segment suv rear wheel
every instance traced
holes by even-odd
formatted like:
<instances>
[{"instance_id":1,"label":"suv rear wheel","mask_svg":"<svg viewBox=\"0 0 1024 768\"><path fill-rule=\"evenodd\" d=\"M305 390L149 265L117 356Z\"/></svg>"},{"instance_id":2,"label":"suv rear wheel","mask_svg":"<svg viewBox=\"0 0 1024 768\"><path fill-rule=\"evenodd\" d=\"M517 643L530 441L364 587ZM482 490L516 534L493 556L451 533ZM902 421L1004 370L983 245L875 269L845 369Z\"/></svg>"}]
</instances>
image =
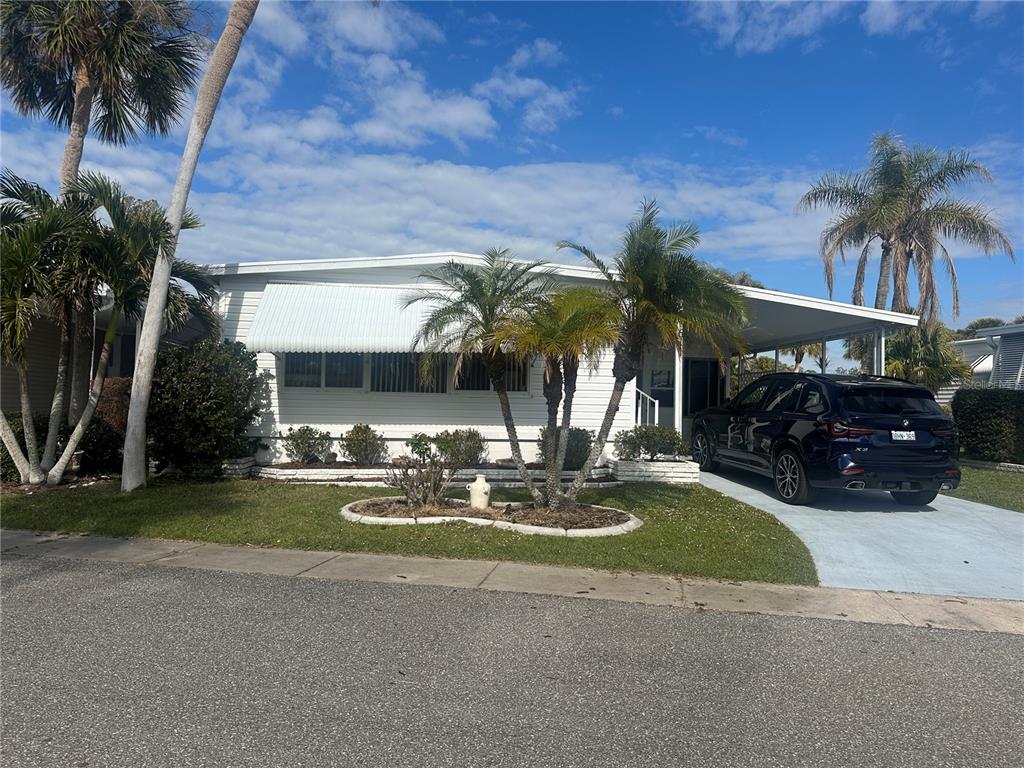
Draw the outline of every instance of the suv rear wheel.
<instances>
[{"instance_id":1,"label":"suv rear wheel","mask_svg":"<svg viewBox=\"0 0 1024 768\"><path fill-rule=\"evenodd\" d=\"M702 429L695 432L692 442L691 449L691 453L693 460L698 464L700 471L714 471L717 467L717 463L713 457L711 444L706 432Z\"/></svg>"},{"instance_id":2,"label":"suv rear wheel","mask_svg":"<svg viewBox=\"0 0 1024 768\"><path fill-rule=\"evenodd\" d=\"M895 501L903 505L914 506L922 506L931 503L938 495L938 491L923 490L919 491L892 491L891 494Z\"/></svg>"},{"instance_id":3,"label":"suv rear wheel","mask_svg":"<svg viewBox=\"0 0 1024 768\"><path fill-rule=\"evenodd\" d=\"M782 449L777 453L773 462L773 477L776 491L782 501L789 504L800 505L807 504L814 498L815 492L808 483L805 469L802 461L795 451L788 449Z\"/></svg>"}]
</instances>

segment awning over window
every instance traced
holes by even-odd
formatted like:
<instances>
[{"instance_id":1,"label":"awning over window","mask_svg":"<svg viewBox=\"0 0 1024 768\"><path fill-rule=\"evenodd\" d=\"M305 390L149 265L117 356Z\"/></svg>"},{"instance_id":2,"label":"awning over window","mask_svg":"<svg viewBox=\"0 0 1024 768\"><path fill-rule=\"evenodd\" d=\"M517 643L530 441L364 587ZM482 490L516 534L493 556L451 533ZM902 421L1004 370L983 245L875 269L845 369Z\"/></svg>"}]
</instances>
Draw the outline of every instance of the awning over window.
<instances>
[{"instance_id":1,"label":"awning over window","mask_svg":"<svg viewBox=\"0 0 1024 768\"><path fill-rule=\"evenodd\" d=\"M425 316L430 309L428 304L418 303L407 309L402 308L410 289L346 284L302 284L268 283L254 315L246 341L247 346L251 351L278 353L299 352L408 352Z\"/></svg>"}]
</instances>

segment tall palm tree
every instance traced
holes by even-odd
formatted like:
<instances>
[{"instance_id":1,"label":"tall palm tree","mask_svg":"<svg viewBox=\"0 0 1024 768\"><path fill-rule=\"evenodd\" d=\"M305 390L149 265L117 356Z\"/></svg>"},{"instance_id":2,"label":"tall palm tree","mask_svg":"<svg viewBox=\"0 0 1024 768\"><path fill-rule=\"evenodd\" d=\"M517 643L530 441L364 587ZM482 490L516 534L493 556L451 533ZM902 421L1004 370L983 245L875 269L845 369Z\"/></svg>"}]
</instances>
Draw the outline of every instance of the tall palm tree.
<instances>
[{"instance_id":1,"label":"tall palm tree","mask_svg":"<svg viewBox=\"0 0 1024 768\"><path fill-rule=\"evenodd\" d=\"M111 225L99 227L85 244L98 275L107 289L112 306L86 405L60 457L47 474L47 484L59 484L73 454L93 418L103 386L114 340L121 318L139 320L146 307L150 281L154 267L172 235L172 228L163 210L153 201L139 200L128 195L119 184L100 174L86 173L79 176L71 187L72 193L92 199L107 215ZM217 295L216 284L207 269L189 262L176 261L171 269L179 281L172 285L164 319L167 329L175 330L194 317L208 327L215 327L218 323L214 307ZM200 226L193 212L186 211L181 223L182 228L191 229Z\"/></svg>"},{"instance_id":2,"label":"tall palm tree","mask_svg":"<svg viewBox=\"0 0 1024 768\"><path fill-rule=\"evenodd\" d=\"M909 380L923 385L936 394L941 387L971 377L971 369L953 344L953 335L944 325L938 324L931 328L923 327L907 329L890 338L888 343L886 369L887 375Z\"/></svg>"},{"instance_id":3,"label":"tall palm tree","mask_svg":"<svg viewBox=\"0 0 1024 768\"><path fill-rule=\"evenodd\" d=\"M497 337L500 343L509 345L519 358L528 359L539 356L544 362L544 394L547 406L546 440L543 445L546 474L545 497L548 507L555 507L564 501L561 490L561 476L566 456L573 406L581 360L586 360L595 366L602 351L614 345L619 335L619 310L604 291L593 288L576 287L558 291L543 301L536 311L513 320L498 330ZM562 418L559 426L558 416L560 403L562 407Z\"/></svg>"},{"instance_id":4,"label":"tall palm tree","mask_svg":"<svg viewBox=\"0 0 1024 768\"><path fill-rule=\"evenodd\" d=\"M451 261L439 268L422 273L420 277L425 286L408 295L405 306L421 303L428 304L429 310L414 340L414 348L423 348L425 368L429 368L437 354L455 354L453 375L457 377L468 355L480 355L493 389L498 398L514 461L526 487L539 505L544 502L543 496L533 483L522 453L508 395L506 376L511 356L499 336L500 330L507 325L524 319L537 310L553 286L554 275L540 262L520 262L513 260L508 249L491 248L483 253L484 264L478 267Z\"/></svg>"},{"instance_id":5,"label":"tall palm tree","mask_svg":"<svg viewBox=\"0 0 1024 768\"><path fill-rule=\"evenodd\" d=\"M910 273L916 274L920 292L916 310L930 326L937 322L940 310L935 268L937 260L945 266L952 288L954 316L959 313L959 295L955 265L942 240L953 239L981 249L987 255L1001 251L1015 259L1012 244L988 211L978 205L951 197L953 187L974 180L992 180L989 171L966 152L941 153L931 148L909 148L895 135L887 133L876 136L870 146L868 169L858 174L829 173L816 182L798 203L798 209L831 208L835 214L822 233L820 247L830 297L834 287L834 268L836 257L844 261L848 249L860 249L852 296L854 303L864 305L864 286L872 246L877 242L881 251L875 295L875 308L885 309L892 286L891 310L909 312Z\"/></svg>"},{"instance_id":6,"label":"tall palm tree","mask_svg":"<svg viewBox=\"0 0 1024 768\"><path fill-rule=\"evenodd\" d=\"M5 52L0 69L0 78L17 110L27 116L42 114L51 122L69 131L61 168L61 190L65 191L77 175L87 134L91 128L102 141L121 145L137 138L139 133L166 134L177 121L196 78L202 57L200 38L191 30L192 7L183 0L4 0L0 5Z\"/></svg>"},{"instance_id":7,"label":"tall palm tree","mask_svg":"<svg viewBox=\"0 0 1024 768\"><path fill-rule=\"evenodd\" d=\"M0 28L4 42L4 54L0 62L0 79L18 112L27 116L43 115L51 123L68 131L60 172L60 192L67 191L79 172L86 136L93 132L103 143L124 144L136 139L140 133L166 135L177 122L199 72L204 47L202 38L191 28L192 5L184 0L0 0ZM91 353L85 331L91 321L81 311L75 311L68 416L71 424L81 415Z\"/></svg>"},{"instance_id":8,"label":"tall palm tree","mask_svg":"<svg viewBox=\"0 0 1024 768\"><path fill-rule=\"evenodd\" d=\"M605 288L620 315L618 339L614 345L613 373L614 384L602 423L587 460L565 495L574 500L601 455L627 383L635 379L642 366L643 353L653 342L682 352L688 337L706 342L720 358L728 349L743 350L741 333L746 311L746 301L741 292L692 254L700 239L696 224L686 223L664 228L659 223L659 210L654 200L645 200L638 214L626 229L620 249L609 266L585 246L567 241L560 242L557 247L572 249L586 258L605 276Z\"/></svg>"},{"instance_id":9,"label":"tall palm tree","mask_svg":"<svg viewBox=\"0 0 1024 768\"><path fill-rule=\"evenodd\" d=\"M257 11L259 0L232 0L224 29L215 46L197 95L187 139L172 194L167 216L171 226L171 236L161 250L153 269L141 333L137 345L137 360L133 379L124 449L122 476L122 491L129 491L145 486L147 469L145 460L146 420L162 327L162 321L167 305L178 236L199 157L229 75L236 59L243 39Z\"/></svg>"}]
</instances>

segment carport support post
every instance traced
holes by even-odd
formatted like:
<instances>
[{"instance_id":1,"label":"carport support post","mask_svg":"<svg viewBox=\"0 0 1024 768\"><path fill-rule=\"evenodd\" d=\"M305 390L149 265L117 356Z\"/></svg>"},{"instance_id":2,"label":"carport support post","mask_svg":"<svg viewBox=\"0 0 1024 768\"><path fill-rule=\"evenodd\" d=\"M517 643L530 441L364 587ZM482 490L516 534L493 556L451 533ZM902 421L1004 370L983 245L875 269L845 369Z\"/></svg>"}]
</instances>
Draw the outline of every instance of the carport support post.
<instances>
[{"instance_id":1,"label":"carport support post","mask_svg":"<svg viewBox=\"0 0 1024 768\"><path fill-rule=\"evenodd\" d=\"M884 329L880 328L875 328L874 336L873 375L885 375L885 338Z\"/></svg>"}]
</instances>

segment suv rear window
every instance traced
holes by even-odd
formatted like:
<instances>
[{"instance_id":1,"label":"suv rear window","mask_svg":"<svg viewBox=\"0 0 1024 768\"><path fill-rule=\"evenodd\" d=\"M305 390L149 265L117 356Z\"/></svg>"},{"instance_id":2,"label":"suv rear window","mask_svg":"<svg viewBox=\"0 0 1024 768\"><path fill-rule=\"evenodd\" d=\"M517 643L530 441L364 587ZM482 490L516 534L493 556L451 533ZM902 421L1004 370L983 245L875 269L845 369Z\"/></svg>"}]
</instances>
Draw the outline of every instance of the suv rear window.
<instances>
[{"instance_id":1,"label":"suv rear window","mask_svg":"<svg viewBox=\"0 0 1024 768\"><path fill-rule=\"evenodd\" d=\"M943 415L943 411L928 392L885 387L871 388L859 388L843 393L840 398L841 404L847 413L882 415L922 414Z\"/></svg>"}]
</instances>

